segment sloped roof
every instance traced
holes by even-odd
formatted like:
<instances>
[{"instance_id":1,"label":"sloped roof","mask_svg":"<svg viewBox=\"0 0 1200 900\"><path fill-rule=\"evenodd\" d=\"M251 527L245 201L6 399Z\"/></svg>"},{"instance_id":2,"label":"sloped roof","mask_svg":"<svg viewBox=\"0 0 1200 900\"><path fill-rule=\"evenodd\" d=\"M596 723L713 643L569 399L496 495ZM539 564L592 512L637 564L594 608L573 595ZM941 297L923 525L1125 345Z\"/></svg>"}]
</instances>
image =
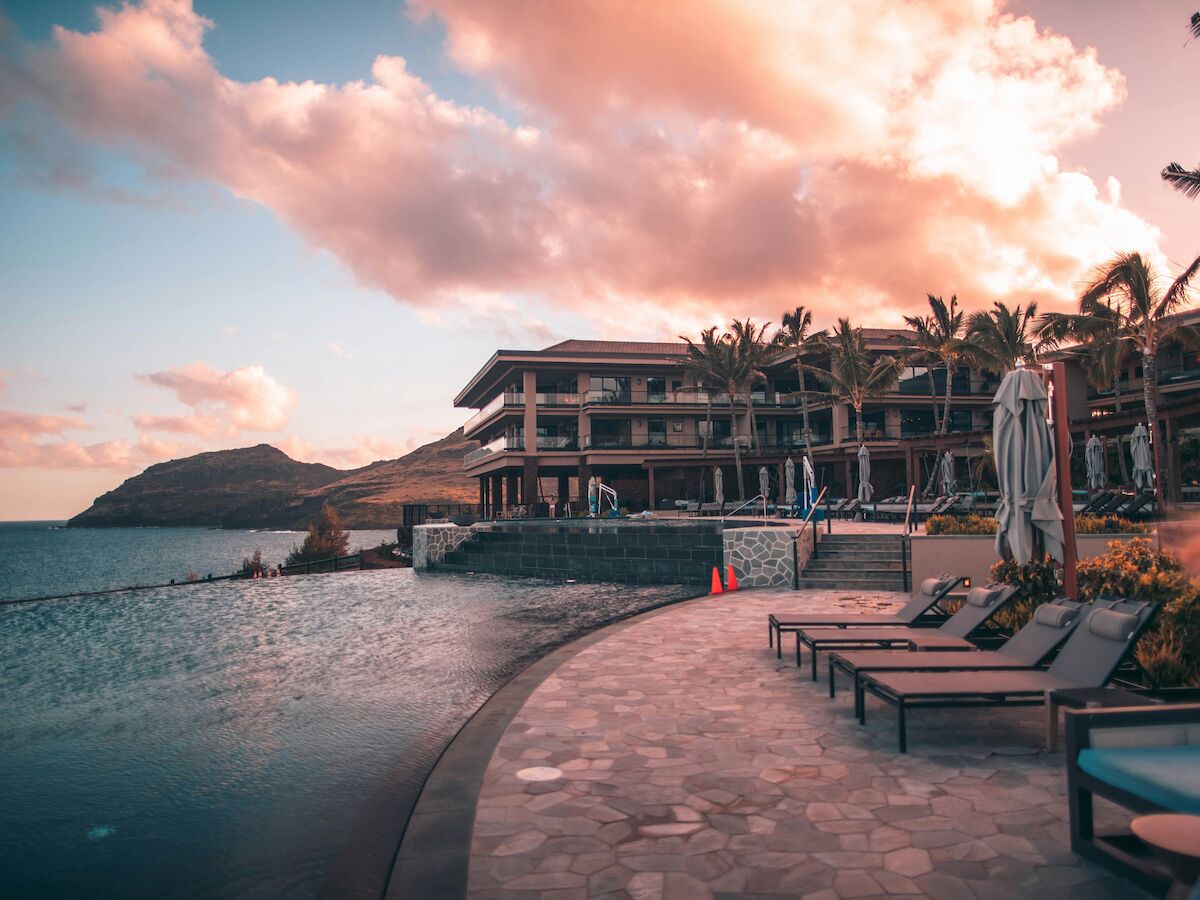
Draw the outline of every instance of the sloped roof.
<instances>
[{"instance_id":1,"label":"sloped roof","mask_svg":"<svg viewBox=\"0 0 1200 900\"><path fill-rule=\"evenodd\" d=\"M567 339L539 351L546 354L557 353L643 354L664 355L681 355L687 353L687 344L679 342L656 342L610 341Z\"/></svg>"}]
</instances>

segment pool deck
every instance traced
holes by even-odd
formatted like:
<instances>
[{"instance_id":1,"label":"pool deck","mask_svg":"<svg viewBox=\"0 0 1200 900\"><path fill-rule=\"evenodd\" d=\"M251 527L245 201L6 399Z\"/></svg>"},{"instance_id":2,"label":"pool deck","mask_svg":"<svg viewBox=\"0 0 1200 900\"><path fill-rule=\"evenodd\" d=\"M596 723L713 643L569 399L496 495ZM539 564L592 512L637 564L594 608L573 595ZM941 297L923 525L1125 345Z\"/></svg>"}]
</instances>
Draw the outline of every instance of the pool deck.
<instances>
[{"instance_id":1,"label":"pool deck","mask_svg":"<svg viewBox=\"0 0 1200 900\"><path fill-rule=\"evenodd\" d=\"M527 677L525 686L502 718L492 717L499 744L474 745L482 773L471 835L468 890L470 898L663 898L808 897L817 900L868 897L998 898L1039 897L1131 898L1144 896L1136 888L1075 857L1069 850L1063 757L1041 752L1042 709L916 711L909 721L909 754L895 752L895 712L872 703L865 728L853 716L847 691L831 702L824 682L814 685L786 654L780 661L766 645L766 617L769 612L886 611L905 598L891 593L744 591L677 604L603 631L568 648ZM540 766L549 781L527 780Z\"/></svg>"}]
</instances>

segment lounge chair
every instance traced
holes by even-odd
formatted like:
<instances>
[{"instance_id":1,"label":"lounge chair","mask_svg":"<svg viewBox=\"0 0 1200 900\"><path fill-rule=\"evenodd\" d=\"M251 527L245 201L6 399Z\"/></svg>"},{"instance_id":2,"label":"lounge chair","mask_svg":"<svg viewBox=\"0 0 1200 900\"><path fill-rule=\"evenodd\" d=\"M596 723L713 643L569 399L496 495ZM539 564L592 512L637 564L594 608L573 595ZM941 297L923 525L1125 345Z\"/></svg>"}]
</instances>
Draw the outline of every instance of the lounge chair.
<instances>
[{"instance_id":1,"label":"lounge chair","mask_svg":"<svg viewBox=\"0 0 1200 900\"><path fill-rule=\"evenodd\" d=\"M1031 619L1014 635L995 651L982 651L977 649L906 653L893 650L862 650L829 652L828 659L829 697L835 697L835 672L839 671L851 678L854 688L855 712L861 719L863 697L860 678L864 673L916 671L1007 670L1031 669L1039 667L1061 643L1068 638L1082 618L1083 604L1063 597L1038 607ZM1116 601L1097 600L1099 605L1110 606Z\"/></svg>"},{"instance_id":2,"label":"lounge chair","mask_svg":"<svg viewBox=\"0 0 1200 900\"><path fill-rule=\"evenodd\" d=\"M1109 491L1101 491L1093 497L1082 507L1076 512L1079 514L1093 514L1097 508L1110 502L1115 495L1115 492Z\"/></svg>"},{"instance_id":3,"label":"lounge chair","mask_svg":"<svg viewBox=\"0 0 1200 900\"><path fill-rule=\"evenodd\" d=\"M1129 498L1126 503L1113 512L1118 515L1129 518L1140 515L1151 515L1151 511L1145 509L1155 501L1155 494L1150 491L1142 491Z\"/></svg>"},{"instance_id":4,"label":"lounge chair","mask_svg":"<svg viewBox=\"0 0 1200 900\"><path fill-rule=\"evenodd\" d=\"M1047 670L1001 671L973 671L968 674L933 672L891 672L865 673L859 677L863 690L898 709L898 744L900 752L906 752L906 712L914 708L969 707L1004 705L1042 705L1049 691L1088 687L1103 687L1134 648L1138 639L1148 626L1157 610L1156 604L1118 600L1110 609L1092 605Z\"/></svg>"},{"instance_id":5,"label":"lounge chair","mask_svg":"<svg viewBox=\"0 0 1200 900\"><path fill-rule=\"evenodd\" d=\"M769 632L769 645L777 648L777 658L781 658L782 632L794 632L806 627L824 627L847 628L891 626L900 627L919 627L922 623L931 627L941 624L947 617L944 611L939 614L933 612L955 587L964 582L966 587L970 587L970 580L964 576L951 576L943 574L937 578L926 578L917 592L901 609L891 614L859 614L847 613L825 614L770 614L768 618Z\"/></svg>"},{"instance_id":6,"label":"lounge chair","mask_svg":"<svg viewBox=\"0 0 1200 900\"><path fill-rule=\"evenodd\" d=\"M1106 867L1160 896L1172 880L1168 872L1146 850L1139 840L1129 833L1096 834L1093 817L1093 800L1095 795L1140 815L1159 812L1200 815L1200 704L1160 705L1067 711L1065 715L1067 783L1070 817L1071 851Z\"/></svg>"},{"instance_id":7,"label":"lounge chair","mask_svg":"<svg viewBox=\"0 0 1200 900\"><path fill-rule=\"evenodd\" d=\"M1134 492L1125 492L1116 492L1110 500L1106 503L1095 507L1091 513L1102 516L1114 514L1119 509L1135 497Z\"/></svg>"},{"instance_id":8,"label":"lounge chair","mask_svg":"<svg viewBox=\"0 0 1200 900\"><path fill-rule=\"evenodd\" d=\"M990 618L1016 596L1018 588L1010 585L993 584L971 589L963 606L936 629L904 628L864 628L848 629L826 628L801 628L796 630L796 666L801 664L802 646L810 649L811 677L814 682L818 680L817 661L818 653L831 647L881 649L892 647L910 647L922 651L974 650L975 645L966 638L986 623Z\"/></svg>"}]
</instances>

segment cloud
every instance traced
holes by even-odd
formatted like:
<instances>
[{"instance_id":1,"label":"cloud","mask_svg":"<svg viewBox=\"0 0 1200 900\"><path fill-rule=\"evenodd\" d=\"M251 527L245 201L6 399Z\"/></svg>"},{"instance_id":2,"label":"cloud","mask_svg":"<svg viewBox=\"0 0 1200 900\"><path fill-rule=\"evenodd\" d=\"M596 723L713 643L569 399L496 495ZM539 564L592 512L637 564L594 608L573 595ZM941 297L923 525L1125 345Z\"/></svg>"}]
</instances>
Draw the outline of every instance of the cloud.
<instances>
[{"instance_id":1,"label":"cloud","mask_svg":"<svg viewBox=\"0 0 1200 900\"><path fill-rule=\"evenodd\" d=\"M88 408L88 403L84 402L76 403L67 404L65 407L68 411L80 414L86 413Z\"/></svg>"},{"instance_id":2,"label":"cloud","mask_svg":"<svg viewBox=\"0 0 1200 900\"><path fill-rule=\"evenodd\" d=\"M282 440L274 442L277 447L294 459L304 462L317 462L341 469L359 468L374 462L396 458L414 447L413 438L402 445L386 439L368 435L353 435L353 445L346 447L318 448L292 435Z\"/></svg>"},{"instance_id":3,"label":"cloud","mask_svg":"<svg viewBox=\"0 0 1200 900\"><path fill-rule=\"evenodd\" d=\"M134 418L134 423L142 429L206 435L221 434L232 437L244 431L280 431L287 427L289 412L296 402L295 392L278 382L260 366L250 366L224 372L202 362L195 362L188 365L140 376L138 381L172 391L180 402L192 408L192 415L143 415Z\"/></svg>"},{"instance_id":4,"label":"cloud","mask_svg":"<svg viewBox=\"0 0 1200 900\"><path fill-rule=\"evenodd\" d=\"M1066 143L1091 134L1125 95L1121 75L1029 19L1003 14L999 0L943 0L918 4L863 0L792 3L705 0L683 17L672 4L636 3L523 5L421 0L412 13L444 22L450 55L461 68L495 86L521 121L442 99L398 57L378 56L367 80L344 84L241 82L222 76L202 45L209 23L184 0L149 0L99 12L100 28L88 35L56 28L51 44L10 55L0 77L0 96L21 96L87 139L131 150L147 167L220 183L238 196L265 205L308 241L340 258L361 281L450 324L490 312L545 338L537 307L564 309L589 317L610 333L666 334L736 314L770 315L803 301L828 322L836 313L883 323L921 305L926 292L957 294L975 308L997 298L1038 299L1048 308L1068 304L1083 273L1117 249L1157 251L1158 231L1123 206L1117 189L1098 190L1087 174L1062 170L1057 154Z\"/></svg>"},{"instance_id":5,"label":"cloud","mask_svg":"<svg viewBox=\"0 0 1200 900\"><path fill-rule=\"evenodd\" d=\"M342 359L353 359L353 354L346 350L342 343L338 341L330 341L327 346L331 354Z\"/></svg>"},{"instance_id":6,"label":"cloud","mask_svg":"<svg viewBox=\"0 0 1200 900\"><path fill-rule=\"evenodd\" d=\"M195 450L171 442L155 441L142 434L136 441L115 440L86 444L67 438L65 432L90 430L88 423L76 418L0 409L0 467L11 468L83 469L96 468L131 470L175 456L184 455Z\"/></svg>"}]
</instances>

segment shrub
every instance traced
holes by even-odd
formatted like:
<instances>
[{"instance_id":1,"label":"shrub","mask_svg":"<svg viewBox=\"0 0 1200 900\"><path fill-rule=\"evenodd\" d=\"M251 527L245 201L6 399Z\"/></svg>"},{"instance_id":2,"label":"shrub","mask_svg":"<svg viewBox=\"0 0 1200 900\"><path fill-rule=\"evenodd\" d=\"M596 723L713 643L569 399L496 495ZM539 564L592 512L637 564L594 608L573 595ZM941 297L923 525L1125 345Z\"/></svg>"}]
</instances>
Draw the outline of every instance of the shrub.
<instances>
[{"instance_id":1,"label":"shrub","mask_svg":"<svg viewBox=\"0 0 1200 900\"><path fill-rule=\"evenodd\" d=\"M991 578L997 582L1018 587L1020 592L1017 598L993 617L993 621L999 626L1012 631L1019 629L1030 619L1038 606L1051 601L1062 595L1060 567L1047 555L1040 561L1031 560L1028 564L1020 564L1013 560L996 562L990 569Z\"/></svg>"},{"instance_id":2,"label":"shrub","mask_svg":"<svg viewBox=\"0 0 1200 900\"><path fill-rule=\"evenodd\" d=\"M252 556L244 559L239 574L251 578L256 576L261 577L264 570L261 548L256 548Z\"/></svg>"},{"instance_id":3,"label":"shrub","mask_svg":"<svg viewBox=\"0 0 1200 900\"><path fill-rule=\"evenodd\" d=\"M970 515L938 515L929 517L926 523L926 534L931 535L994 535L996 530L996 520L990 517L968 514Z\"/></svg>"},{"instance_id":4,"label":"shrub","mask_svg":"<svg viewBox=\"0 0 1200 900\"><path fill-rule=\"evenodd\" d=\"M288 566L348 555L349 547L349 534L343 529L340 518L336 511L330 504L325 503L317 517L310 523L308 532L302 545L292 550L284 563Z\"/></svg>"},{"instance_id":5,"label":"shrub","mask_svg":"<svg viewBox=\"0 0 1200 900\"><path fill-rule=\"evenodd\" d=\"M1076 515L1075 520L1076 534L1150 534L1153 530L1151 526L1145 523L1137 522L1118 516Z\"/></svg>"},{"instance_id":6,"label":"shrub","mask_svg":"<svg viewBox=\"0 0 1200 900\"><path fill-rule=\"evenodd\" d=\"M1080 563L1078 569L1081 599L1090 601L1102 595L1160 603L1157 619L1139 642L1135 655L1150 687L1200 686L1200 581L1189 580L1185 570L1175 557L1154 548L1148 539L1135 539L1129 542L1111 541L1105 554Z\"/></svg>"}]
</instances>

